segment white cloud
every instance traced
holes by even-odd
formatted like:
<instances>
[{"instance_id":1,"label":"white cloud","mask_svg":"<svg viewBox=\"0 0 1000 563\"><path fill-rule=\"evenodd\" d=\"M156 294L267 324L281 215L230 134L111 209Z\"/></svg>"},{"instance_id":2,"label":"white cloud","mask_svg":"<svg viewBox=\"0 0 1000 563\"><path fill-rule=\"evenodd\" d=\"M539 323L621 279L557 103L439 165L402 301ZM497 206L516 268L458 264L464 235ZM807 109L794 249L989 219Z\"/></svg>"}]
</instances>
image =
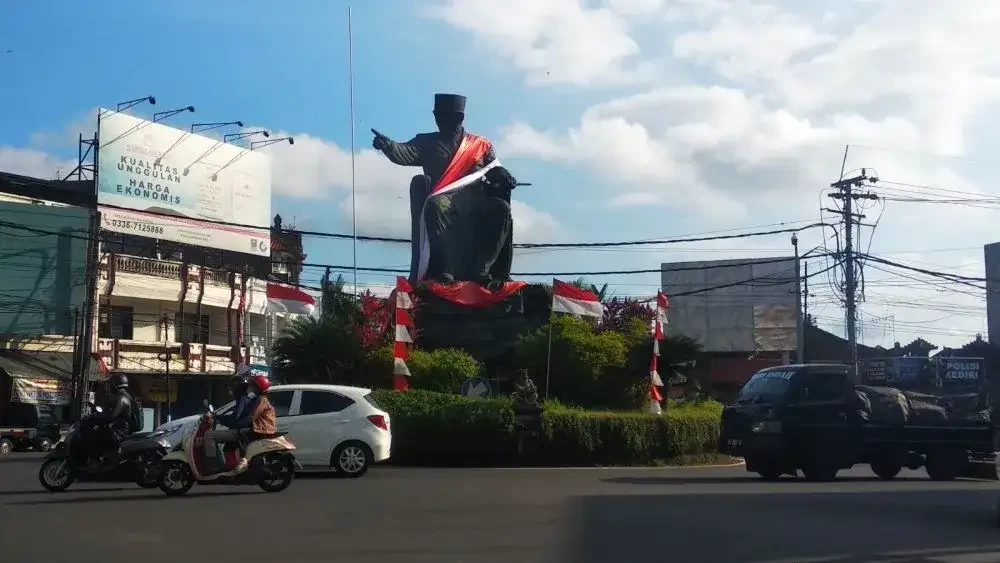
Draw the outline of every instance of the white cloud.
<instances>
[{"instance_id":1,"label":"white cloud","mask_svg":"<svg viewBox=\"0 0 1000 563\"><path fill-rule=\"evenodd\" d=\"M55 157L41 150L0 146L0 171L27 176L45 179L62 179L76 167L76 161Z\"/></svg>"},{"instance_id":2,"label":"white cloud","mask_svg":"<svg viewBox=\"0 0 1000 563\"><path fill-rule=\"evenodd\" d=\"M843 2L820 0L813 4L781 0L604 1L602 5L565 0L559 7L578 14L607 10L616 21L612 34L593 34L586 50L569 41L545 44L559 53L567 70L556 81L584 88L616 82L622 69L658 68L663 70L636 92L611 95L587 108L571 127L555 127L543 121L511 123L503 132L504 153L597 173L595 186L605 186L612 207L663 205L710 228L817 216L818 208L835 204L818 193L839 175L844 144L854 145L846 168L869 167L883 179L977 193L1000 180L995 172L971 168L952 156L992 153L997 123L983 112L1000 99L1000 5L969 0L942 3L935 0ZM872 249L970 247L993 239L996 211L978 208L888 201ZM547 21L541 9L478 28L456 15L460 9L452 2L448 22L493 44L506 42L511 57L529 80L538 81L539 67L517 62L543 37L565 37L581 26L577 20ZM940 332L917 308L899 310L896 323L926 327L932 336ZM590 54L607 38L610 45L636 44L617 58L593 60ZM942 321L942 326L971 331L981 330L981 320L973 314ZM642 34L651 17L666 21L667 34ZM907 196L907 186L884 184L875 189L889 197ZM527 28L518 46L503 31ZM463 1L463 14L472 14L480 4ZM864 209L868 223L877 220L878 208ZM802 234L803 244L818 244L818 235ZM966 253L974 268L982 251ZM972 146L986 132L986 144ZM935 190L918 190L925 198ZM954 299L978 299L960 294ZM592 89L586 99L600 95Z\"/></svg>"},{"instance_id":3,"label":"white cloud","mask_svg":"<svg viewBox=\"0 0 1000 563\"><path fill-rule=\"evenodd\" d=\"M609 2L612 9L592 6L580 0L509 0L503 3L492 0L444 0L427 12L430 17L444 21L471 34L486 54L498 54L526 74L530 83L539 84L567 83L584 85L632 82L650 77L647 68L630 66L630 60L640 52L639 44L628 34L627 22L621 13L642 13L656 7L657 2L649 0L613 0Z\"/></svg>"},{"instance_id":4,"label":"white cloud","mask_svg":"<svg viewBox=\"0 0 1000 563\"><path fill-rule=\"evenodd\" d=\"M420 172L419 168L398 166L391 163L379 152L369 149L360 150L355 157L355 201L352 207L351 178L351 152L334 143L306 134L292 134L283 131L272 134L276 137L292 135L295 139L295 145L278 144L269 149L272 161L273 193L277 195L294 199L336 202L340 223L350 229L356 211L359 234L405 238L410 236L409 184L412 177ZM550 215L515 199L512 203L515 239L521 242L550 241L562 232L561 225Z\"/></svg>"}]
</instances>

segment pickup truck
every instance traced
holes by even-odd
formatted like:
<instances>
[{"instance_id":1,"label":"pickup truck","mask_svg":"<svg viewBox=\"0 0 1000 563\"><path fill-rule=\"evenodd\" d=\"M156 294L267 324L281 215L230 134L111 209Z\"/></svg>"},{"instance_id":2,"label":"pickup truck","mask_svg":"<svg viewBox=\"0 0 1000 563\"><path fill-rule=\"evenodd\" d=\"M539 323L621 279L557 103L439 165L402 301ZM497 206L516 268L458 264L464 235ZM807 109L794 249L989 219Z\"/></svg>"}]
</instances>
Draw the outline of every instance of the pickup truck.
<instances>
[{"instance_id":1,"label":"pickup truck","mask_svg":"<svg viewBox=\"0 0 1000 563\"><path fill-rule=\"evenodd\" d=\"M896 476L904 466L913 469L924 467L933 480L951 480L968 474L977 466L996 479L994 446L996 438L993 423L973 420L946 420L934 424L888 423L871 420L863 414L855 384L846 365L804 364L772 367L759 371L748 380L735 403L726 406L722 415L719 452L746 459L746 469L768 479L776 479L785 474L796 475L800 469L809 480L834 480L839 471L857 464L868 464L878 477L888 480Z\"/></svg>"}]
</instances>

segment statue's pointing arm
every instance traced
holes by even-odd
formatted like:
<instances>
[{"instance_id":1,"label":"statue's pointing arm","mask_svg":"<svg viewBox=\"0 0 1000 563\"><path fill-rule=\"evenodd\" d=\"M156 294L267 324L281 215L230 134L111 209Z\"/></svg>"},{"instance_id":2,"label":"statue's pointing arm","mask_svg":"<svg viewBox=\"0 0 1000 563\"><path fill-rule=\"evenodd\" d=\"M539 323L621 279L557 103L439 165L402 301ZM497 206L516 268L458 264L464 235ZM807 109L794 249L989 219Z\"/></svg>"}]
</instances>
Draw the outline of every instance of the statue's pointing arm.
<instances>
[{"instance_id":1,"label":"statue's pointing arm","mask_svg":"<svg viewBox=\"0 0 1000 563\"><path fill-rule=\"evenodd\" d=\"M395 164L403 166L423 166L423 153L421 140L417 136L409 141L404 143L395 142L387 138L380 150L387 156L389 160Z\"/></svg>"}]
</instances>

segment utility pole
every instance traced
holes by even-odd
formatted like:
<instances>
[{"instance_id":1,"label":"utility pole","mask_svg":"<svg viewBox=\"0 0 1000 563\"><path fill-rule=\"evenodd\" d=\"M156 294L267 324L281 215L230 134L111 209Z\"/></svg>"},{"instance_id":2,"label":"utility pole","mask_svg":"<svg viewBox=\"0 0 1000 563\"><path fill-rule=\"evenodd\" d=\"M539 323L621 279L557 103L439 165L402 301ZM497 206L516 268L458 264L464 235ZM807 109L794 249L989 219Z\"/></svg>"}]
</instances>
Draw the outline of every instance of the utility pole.
<instances>
[{"instance_id":1,"label":"utility pole","mask_svg":"<svg viewBox=\"0 0 1000 563\"><path fill-rule=\"evenodd\" d=\"M808 270L808 262L804 262L803 265L804 270L803 279L803 323L805 326L806 321L809 317L808 308L808 298L809 294L808 287L808 281L809 277ZM804 350L804 338L803 340L803 352Z\"/></svg>"},{"instance_id":2,"label":"utility pole","mask_svg":"<svg viewBox=\"0 0 1000 563\"><path fill-rule=\"evenodd\" d=\"M802 296L801 285L802 281L798 241L797 234L792 234L791 241L794 248L795 266L795 288L796 300L795 304L796 314L796 363L800 364L805 363L803 355L804 343L803 339L805 320L802 311Z\"/></svg>"},{"instance_id":3,"label":"utility pole","mask_svg":"<svg viewBox=\"0 0 1000 563\"><path fill-rule=\"evenodd\" d=\"M867 171L863 168L859 175L849 178L843 178L830 185L838 191L827 195L833 199L842 200L842 209L825 209L841 216L845 239L845 246L843 254L843 264L845 275L844 285L846 312L846 329L849 345L850 363L852 372L857 382L857 329L856 325L857 315L857 284L858 278L855 267L855 255L853 245L853 231L856 225L860 225L860 221L865 215L853 212L853 205L855 201L864 199L871 200L877 200L879 196L869 191L862 193L855 192L854 189L863 187L866 182L877 183L877 178L867 176Z\"/></svg>"}]
</instances>

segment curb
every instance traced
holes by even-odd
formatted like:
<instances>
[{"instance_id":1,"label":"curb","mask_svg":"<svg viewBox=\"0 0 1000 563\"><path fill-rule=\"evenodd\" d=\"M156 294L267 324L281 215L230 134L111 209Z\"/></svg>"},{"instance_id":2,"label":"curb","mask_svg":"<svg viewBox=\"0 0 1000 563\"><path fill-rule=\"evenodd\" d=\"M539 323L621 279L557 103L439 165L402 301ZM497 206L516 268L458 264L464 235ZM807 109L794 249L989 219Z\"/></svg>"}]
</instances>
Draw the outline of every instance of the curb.
<instances>
[{"instance_id":1,"label":"curb","mask_svg":"<svg viewBox=\"0 0 1000 563\"><path fill-rule=\"evenodd\" d=\"M512 467L437 467L415 466L394 466L390 465L380 466L380 470L388 469L393 470L457 470L500 471L525 471L529 470L542 471L649 471L709 469L741 467L745 465L745 460L739 459L733 463L725 464L701 465L676 465L654 466L572 466L562 467L544 466L532 467L528 466Z\"/></svg>"}]
</instances>

